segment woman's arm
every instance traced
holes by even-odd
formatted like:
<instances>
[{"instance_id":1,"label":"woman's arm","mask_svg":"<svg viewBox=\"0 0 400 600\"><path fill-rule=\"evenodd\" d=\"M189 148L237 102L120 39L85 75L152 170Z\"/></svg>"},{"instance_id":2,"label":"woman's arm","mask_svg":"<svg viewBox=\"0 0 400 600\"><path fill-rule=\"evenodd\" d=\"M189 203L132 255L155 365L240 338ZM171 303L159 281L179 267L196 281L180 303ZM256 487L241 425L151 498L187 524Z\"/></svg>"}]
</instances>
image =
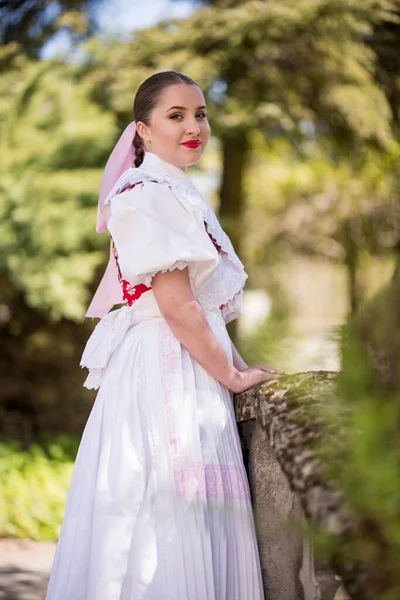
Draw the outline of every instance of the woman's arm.
<instances>
[{"instance_id":1,"label":"woman's arm","mask_svg":"<svg viewBox=\"0 0 400 600\"><path fill-rule=\"evenodd\" d=\"M192 293L189 282L187 268L181 270L177 269L163 273L157 273L152 280L152 288L161 313L167 322L173 333L194 359L212 376L233 392L238 393L268 378L267 374L259 368L251 368L244 372L239 371L230 361L206 320L203 310Z\"/></svg>"}]
</instances>

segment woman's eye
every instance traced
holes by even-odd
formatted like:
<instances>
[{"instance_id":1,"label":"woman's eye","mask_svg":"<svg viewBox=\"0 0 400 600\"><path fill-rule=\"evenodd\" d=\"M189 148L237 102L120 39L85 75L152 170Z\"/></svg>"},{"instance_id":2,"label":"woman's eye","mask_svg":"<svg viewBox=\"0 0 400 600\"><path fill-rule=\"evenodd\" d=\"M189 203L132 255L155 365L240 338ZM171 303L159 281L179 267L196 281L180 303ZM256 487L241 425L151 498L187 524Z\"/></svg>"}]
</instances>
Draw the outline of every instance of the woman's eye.
<instances>
[{"instance_id":1,"label":"woman's eye","mask_svg":"<svg viewBox=\"0 0 400 600\"><path fill-rule=\"evenodd\" d=\"M202 112L197 114L196 117L205 118L207 117L206 113ZM171 115L171 117L169 118L176 120L175 117L182 117L182 115L178 113Z\"/></svg>"}]
</instances>

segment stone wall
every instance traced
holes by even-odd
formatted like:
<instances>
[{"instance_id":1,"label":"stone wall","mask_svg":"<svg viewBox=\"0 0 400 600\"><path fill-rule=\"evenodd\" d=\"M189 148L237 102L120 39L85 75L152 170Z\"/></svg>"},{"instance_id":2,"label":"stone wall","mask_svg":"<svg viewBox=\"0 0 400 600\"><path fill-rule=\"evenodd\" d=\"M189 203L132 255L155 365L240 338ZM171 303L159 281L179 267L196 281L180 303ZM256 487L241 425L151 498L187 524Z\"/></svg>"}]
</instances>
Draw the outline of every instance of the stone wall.
<instances>
[{"instance_id":1,"label":"stone wall","mask_svg":"<svg viewBox=\"0 0 400 600\"><path fill-rule=\"evenodd\" d=\"M330 488L323 478L323 465L313 451L313 444L320 439L324 431L319 409L334 390L335 372L310 372L281 377L277 380L256 386L235 397L235 409L251 488L265 590L267 600L330 600L348 597L341 586L340 579L326 563L319 563L315 571L311 545L301 532L306 518L318 527L340 536L349 524L339 491Z\"/></svg>"}]
</instances>

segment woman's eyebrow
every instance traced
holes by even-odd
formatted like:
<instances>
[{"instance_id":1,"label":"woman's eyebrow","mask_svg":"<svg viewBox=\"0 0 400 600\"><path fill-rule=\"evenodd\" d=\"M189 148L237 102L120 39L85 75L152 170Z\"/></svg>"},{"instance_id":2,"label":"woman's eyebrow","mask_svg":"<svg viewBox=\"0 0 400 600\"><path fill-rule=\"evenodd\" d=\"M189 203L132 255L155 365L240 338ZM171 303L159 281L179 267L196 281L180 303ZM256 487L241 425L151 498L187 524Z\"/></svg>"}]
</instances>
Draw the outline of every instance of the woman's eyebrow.
<instances>
[{"instance_id":1,"label":"woman's eyebrow","mask_svg":"<svg viewBox=\"0 0 400 600\"><path fill-rule=\"evenodd\" d=\"M168 112L169 110L176 109L183 110L187 110L187 108L183 106L172 106L166 111ZM204 105L200 105L202 106L198 106L196 110L204 109L208 108Z\"/></svg>"}]
</instances>

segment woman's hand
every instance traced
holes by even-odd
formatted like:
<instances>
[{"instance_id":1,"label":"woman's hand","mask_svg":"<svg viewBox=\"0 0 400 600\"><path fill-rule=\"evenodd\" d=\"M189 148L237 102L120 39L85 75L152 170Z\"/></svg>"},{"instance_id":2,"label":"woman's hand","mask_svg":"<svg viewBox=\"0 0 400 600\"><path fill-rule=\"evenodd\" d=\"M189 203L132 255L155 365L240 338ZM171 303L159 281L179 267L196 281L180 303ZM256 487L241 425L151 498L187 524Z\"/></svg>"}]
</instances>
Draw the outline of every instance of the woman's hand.
<instances>
[{"instance_id":1,"label":"woman's hand","mask_svg":"<svg viewBox=\"0 0 400 600\"><path fill-rule=\"evenodd\" d=\"M284 374L284 372L273 368L267 365L261 364L256 364L254 366L259 368L268 373L279 375Z\"/></svg>"},{"instance_id":2,"label":"woman's hand","mask_svg":"<svg viewBox=\"0 0 400 600\"><path fill-rule=\"evenodd\" d=\"M236 394L240 393L259 383L275 379L284 372L275 370L273 368L266 365L256 365L239 372L235 381L229 388Z\"/></svg>"}]
</instances>

